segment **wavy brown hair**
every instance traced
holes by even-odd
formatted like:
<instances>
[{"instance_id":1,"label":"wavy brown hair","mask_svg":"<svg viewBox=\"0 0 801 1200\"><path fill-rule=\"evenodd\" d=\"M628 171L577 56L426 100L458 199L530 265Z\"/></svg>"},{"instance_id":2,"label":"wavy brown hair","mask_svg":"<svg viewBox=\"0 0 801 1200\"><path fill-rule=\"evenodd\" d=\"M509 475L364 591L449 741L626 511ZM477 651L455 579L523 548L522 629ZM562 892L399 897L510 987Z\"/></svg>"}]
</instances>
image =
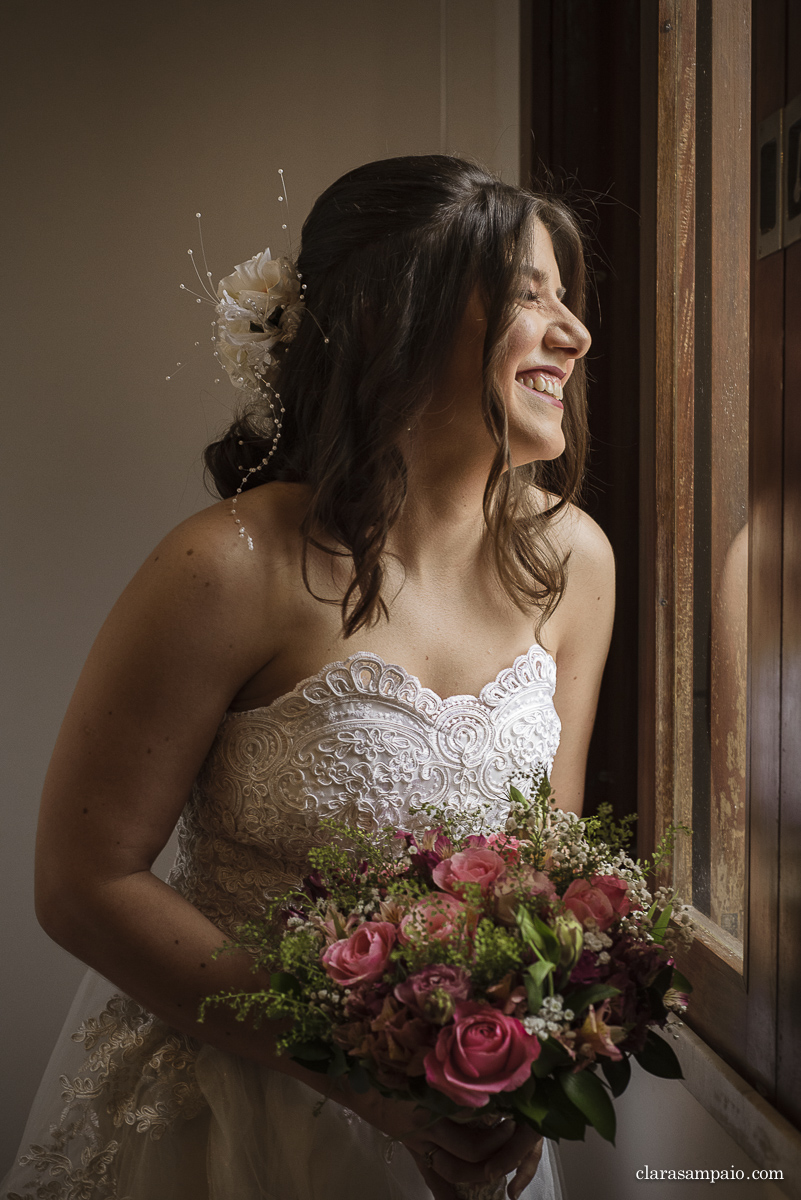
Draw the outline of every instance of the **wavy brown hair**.
<instances>
[{"instance_id":1,"label":"wavy brown hair","mask_svg":"<svg viewBox=\"0 0 801 1200\"><path fill-rule=\"evenodd\" d=\"M304 581L311 592L306 568L309 546L352 558L351 580L341 602L345 637L387 615L383 594L387 537L405 505L407 474L400 437L428 403L472 290L478 288L486 311L482 412L496 449L483 497L487 536L501 585L520 609L537 612L537 634L561 598L565 585L565 562L549 529L556 515L579 494L588 446L584 363L578 360L566 386L563 427L566 449L559 459L512 468L504 400L497 381L498 363L520 299L521 271L535 223L541 221L551 236L568 307L581 320L584 314L586 279L582 233L575 215L561 199L508 185L475 164L451 156L433 155L383 159L348 172L320 195L303 226L299 262L310 310L283 358L279 388L286 415L277 451L265 468L249 477L247 487L275 479L304 482L312 494L302 527ZM272 440L267 431L269 412L250 407L205 453L205 462L219 495L230 498L248 467L259 465ZM544 510L533 502L532 483L556 499Z\"/></svg>"}]
</instances>

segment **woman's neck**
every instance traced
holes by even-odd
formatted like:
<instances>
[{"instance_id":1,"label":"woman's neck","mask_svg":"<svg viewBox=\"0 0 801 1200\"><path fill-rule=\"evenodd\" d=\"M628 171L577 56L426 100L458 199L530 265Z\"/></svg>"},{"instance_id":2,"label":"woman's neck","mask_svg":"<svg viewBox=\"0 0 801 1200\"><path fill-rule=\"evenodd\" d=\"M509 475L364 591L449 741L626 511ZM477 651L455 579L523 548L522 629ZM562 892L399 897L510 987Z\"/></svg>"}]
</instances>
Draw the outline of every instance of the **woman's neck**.
<instances>
[{"instance_id":1,"label":"woman's neck","mask_svg":"<svg viewBox=\"0 0 801 1200\"><path fill-rule=\"evenodd\" d=\"M458 445L435 447L428 440L424 453L416 453L413 445L407 458L408 468L407 494L402 513L389 535L387 550L399 557L407 573L426 573L432 568L439 572L474 565L483 551L486 528L483 511L484 492L492 457L485 454L468 457Z\"/></svg>"}]
</instances>

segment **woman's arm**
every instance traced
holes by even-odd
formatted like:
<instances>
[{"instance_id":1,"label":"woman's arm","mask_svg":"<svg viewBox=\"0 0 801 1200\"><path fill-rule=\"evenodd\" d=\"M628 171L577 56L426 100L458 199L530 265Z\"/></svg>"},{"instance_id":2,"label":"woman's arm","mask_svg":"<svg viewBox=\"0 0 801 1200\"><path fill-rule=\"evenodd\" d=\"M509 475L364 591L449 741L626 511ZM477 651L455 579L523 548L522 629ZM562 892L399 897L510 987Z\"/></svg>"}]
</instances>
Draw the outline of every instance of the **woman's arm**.
<instances>
[{"instance_id":1,"label":"woman's arm","mask_svg":"<svg viewBox=\"0 0 801 1200\"><path fill-rule=\"evenodd\" d=\"M147 560L112 610L89 656L62 725L45 784L37 840L36 893L37 915L49 935L163 1019L185 1032L198 1036L197 1014L200 998L221 988L253 986L247 957L211 958L224 937L185 899L151 873L152 864L168 839L227 706L242 684L274 655L269 632L276 627L264 607L265 565L232 535L230 515L220 505L189 520L168 536ZM202 1038L244 1053L244 1027L219 1015L207 1019ZM261 1054L261 1038L249 1045L249 1058Z\"/></svg>"},{"instance_id":2,"label":"woman's arm","mask_svg":"<svg viewBox=\"0 0 801 1200\"><path fill-rule=\"evenodd\" d=\"M227 507L221 504L189 520L167 537L142 567L111 612L89 656L60 731L44 790L37 841L36 914L50 936L156 1015L185 1034L287 1074L347 1105L389 1136L403 1139L428 1178L422 1155L436 1146L438 1175L430 1181L440 1200L456 1196L445 1178L472 1181L513 1169L532 1153L532 1139L507 1124L494 1130L471 1131L447 1121L431 1125L430 1116L410 1103L391 1102L372 1091L363 1096L274 1052L277 1025L267 1021L257 1030L217 1007L198 1024L198 1004L209 993L258 987L246 953L212 958L225 936L189 902L151 873L152 864L167 842L227 706L246 681L274 657L286 606L282 599L282 564L272 555L250 553L233 534ZM262 532L259 545L270 544Z\"/></svg>"},{"instance_id":3,"label":"woman's arm","mask_svg":"<svg viewBox=\"0 0 801 1200\"><path fill-rule=\"evenodd\" d=\"M561 740L551 775L551 782L559 808L582 814L587 755L596 712L602 675L611 639L615 597L615 575L613 554L606 536L592 519L577 509L571 508L560 523L560 536L570 553L567 569L567 585L562 601L548 624L546 635L556 648L557 682L554 703L562 724Z\"/></svg>"}]
</instances>

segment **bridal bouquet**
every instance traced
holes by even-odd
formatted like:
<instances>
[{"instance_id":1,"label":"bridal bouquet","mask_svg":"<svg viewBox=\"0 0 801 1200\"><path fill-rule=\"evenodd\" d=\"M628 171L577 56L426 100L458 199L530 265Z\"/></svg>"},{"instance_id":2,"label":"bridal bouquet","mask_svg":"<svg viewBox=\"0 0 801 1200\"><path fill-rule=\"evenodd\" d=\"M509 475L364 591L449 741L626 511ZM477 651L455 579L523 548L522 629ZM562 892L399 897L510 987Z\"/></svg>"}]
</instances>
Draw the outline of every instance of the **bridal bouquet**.
<instances>
[{"instance_id":1,"label":"bridal bouquet","mask_svg":"<svg viewBox=\"0 0 801 1200\"><path fill-rule=\"evenodd\" d=\"M459 827L435 809L422 809L425 831L366 834L329 822L330 842L310 853L310 870L302 888L272 902L264 917L240 928L237 942L272 972L269 990L216 995L203 1002L230 1004L241 1019L290 1018L291 1028L278 1039L278 1049L307 1068L346 1079L356 1092L372 1088L430 1109L433 1117L513 1118L556 1140L583 1138L588 1123L614 1141L615 1117L612 1100L628 1086L631 1056L656 1076L681 1078L678 1062L668 1043L653 1032L673 1014L683 1014L691 987L674 967L671 949L693 937L689 916L670 892L648 893L643 865L626 854L630 818L615 824L607 806L598 816L581 820L556 808L544 776L530 800L514 787L505 831ZM659 858L668 852L674 828L658 849Z\"/></svg>"}]
</instances>

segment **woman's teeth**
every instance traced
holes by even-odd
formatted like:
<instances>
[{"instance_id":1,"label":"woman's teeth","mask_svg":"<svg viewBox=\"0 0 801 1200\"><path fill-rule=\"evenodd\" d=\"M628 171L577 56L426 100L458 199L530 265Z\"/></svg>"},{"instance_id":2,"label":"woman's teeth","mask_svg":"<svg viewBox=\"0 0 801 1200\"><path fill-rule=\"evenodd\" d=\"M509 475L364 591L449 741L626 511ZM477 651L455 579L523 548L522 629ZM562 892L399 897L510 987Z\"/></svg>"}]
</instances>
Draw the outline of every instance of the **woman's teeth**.
<instances>
[{"instance_id":1,"label":"woman's teeth","mask_svg":"<svg viewBox=\"0 0 801 1200\"><path fill-rule=\"evenodd\" d=\"M563 391L561 383L552 376L537 372L533 375L525 374L520 378L523 385L534 391L544 392L552 396L560 402L563 398Z\"/></svg>"}]
</instances>

